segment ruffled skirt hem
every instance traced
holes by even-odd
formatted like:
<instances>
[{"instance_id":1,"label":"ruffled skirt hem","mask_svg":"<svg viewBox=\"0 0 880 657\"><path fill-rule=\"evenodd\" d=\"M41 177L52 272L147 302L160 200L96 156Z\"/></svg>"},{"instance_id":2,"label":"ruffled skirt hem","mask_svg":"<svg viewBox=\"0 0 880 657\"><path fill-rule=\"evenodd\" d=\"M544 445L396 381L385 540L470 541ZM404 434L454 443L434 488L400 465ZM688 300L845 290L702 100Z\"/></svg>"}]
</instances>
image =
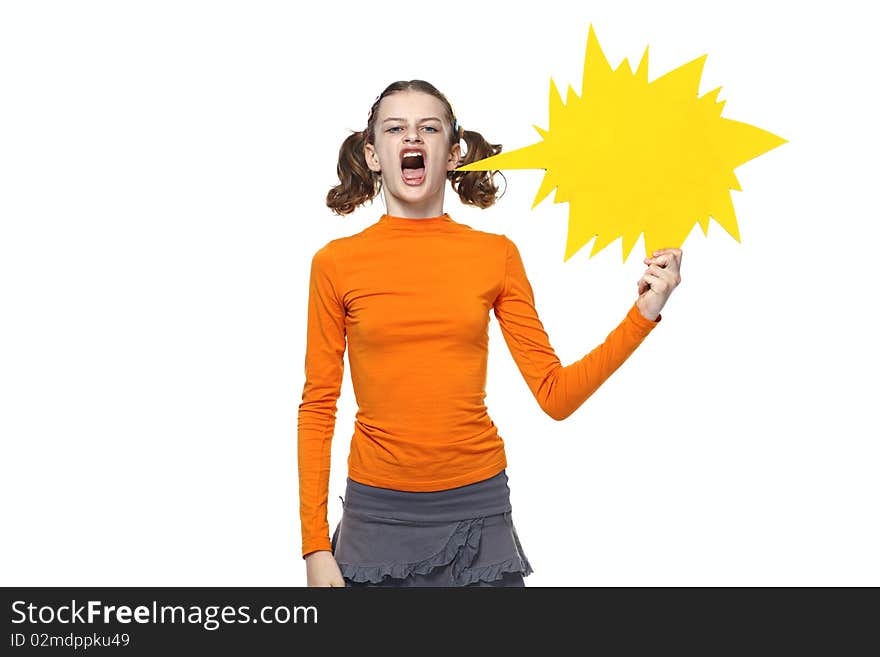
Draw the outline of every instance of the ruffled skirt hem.
<instances>
[{"instance_id":1,"label":"ruffled skirt hem","mask_svg":"<svg viewBox=\"0 0 880 657\"><path fill-rule=\"evenodd\" d=\"M489 564L473 565L475 558L479 552L485 518L481 517L460 521L447 541L439 551L427 558L407 563L389 563L373 565L354 564L336 559L345 580L357 583L382 584L389 579L404 580L415 575L429 575L442 568L450 568L450 586L465 586L483 582L494 582L504 577L506 573L519 573L524 577L532 573L533 569L523 551L509 512L505 512L504 519L511 531L516 553L503 561Z\"/></svg>"}]
</instances>

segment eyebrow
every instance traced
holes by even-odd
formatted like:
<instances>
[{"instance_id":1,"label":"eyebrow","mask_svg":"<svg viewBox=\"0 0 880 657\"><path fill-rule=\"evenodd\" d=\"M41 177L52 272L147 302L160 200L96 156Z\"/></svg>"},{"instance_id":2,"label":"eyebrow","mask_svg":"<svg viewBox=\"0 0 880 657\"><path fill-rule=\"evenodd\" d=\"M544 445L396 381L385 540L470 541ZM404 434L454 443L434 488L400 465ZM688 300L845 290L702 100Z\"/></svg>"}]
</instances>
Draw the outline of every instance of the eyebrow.
<instances>
[{"instance_id":1,"label":"eyebrow","mask_svg":"<svg viewBox=\"0 0 880 657\"><path fill-rule=\"evenodd\" d=\"M383 123L390 121L404 121L405 119L401 117L391 117L384 119ZM432 120L441 121L441 119L437 117L424 117L418 122L422 122Z\"/></svg>"}]
</instances>

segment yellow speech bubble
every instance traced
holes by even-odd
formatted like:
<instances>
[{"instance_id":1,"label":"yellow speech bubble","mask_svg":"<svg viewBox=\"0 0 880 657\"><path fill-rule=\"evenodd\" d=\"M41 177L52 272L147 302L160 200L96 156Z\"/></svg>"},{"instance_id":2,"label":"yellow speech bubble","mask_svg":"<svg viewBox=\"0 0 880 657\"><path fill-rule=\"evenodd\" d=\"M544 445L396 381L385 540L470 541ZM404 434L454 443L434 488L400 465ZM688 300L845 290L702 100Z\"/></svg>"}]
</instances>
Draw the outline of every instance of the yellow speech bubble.
<instances>
[{"instance_id":1,"label":"yellow speech bubble","mask_svg":"<svg viewBox=\"0 0 880 657\"><path fill-rule=\"evenodd\" d=\"M546 169L532 209L556 187L555 203L569 202L569 224L564 261L595 237L590 258L621 236L624 261L643 232L646 256L661 248L680 247L697 221L707 236L711 216L736 240L740 240L730 189L742 191L732 169L786 142L782 138L748 124L720 117L724 102L716 100L720 87L698 98L699 85L706 54L648 83L648 49L633 74L627 59L612 71L590 24L584 66L581 98L569 87L565 105L551 77L548 130L535 126L543 141L506 153L501 153L461 167L456 171L488 171L506 169Z\"/></svg>"}]
</instances>

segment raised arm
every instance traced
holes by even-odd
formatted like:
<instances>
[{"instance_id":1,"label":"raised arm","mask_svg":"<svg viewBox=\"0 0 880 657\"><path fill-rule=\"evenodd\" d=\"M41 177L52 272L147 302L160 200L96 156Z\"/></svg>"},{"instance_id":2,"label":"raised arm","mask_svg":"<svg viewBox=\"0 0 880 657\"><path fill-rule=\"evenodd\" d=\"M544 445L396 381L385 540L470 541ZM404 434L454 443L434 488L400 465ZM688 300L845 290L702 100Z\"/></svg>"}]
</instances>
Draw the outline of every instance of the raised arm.
<instances>
[{"instance_id":1,"label":"raised arm","mask_svg":"<svg viewBox=\"0 0 880 657\"><path fill-rule=\"evenodd\" d=\"M643 317L634 302L621 322L607 337L604 342L580 359L566 366L562 365L550 343L536 310L533 292L517 247L507 236L506 268L502 290L494 302L493 310L507 345L522 375L541 408L553 419L563 420L579 408L612 373L617 370L662 319L659 314L654 322Z\"/></svg>"}]
</instances>

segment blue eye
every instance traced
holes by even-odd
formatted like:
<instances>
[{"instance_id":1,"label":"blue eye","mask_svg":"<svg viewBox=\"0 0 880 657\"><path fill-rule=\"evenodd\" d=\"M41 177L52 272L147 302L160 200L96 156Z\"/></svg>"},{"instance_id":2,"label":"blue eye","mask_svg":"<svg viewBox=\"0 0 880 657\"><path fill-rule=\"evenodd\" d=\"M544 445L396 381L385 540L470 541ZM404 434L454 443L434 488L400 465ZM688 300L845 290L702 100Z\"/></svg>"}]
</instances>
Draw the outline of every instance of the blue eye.
<instances>
[{"instance_id":1,"label":"blue eye","mask_svg":"<svg viewBox=\"0 0 880 657\"><path fill-rule=\"evenodd\" d=\"M387 132L394 132L392 131L403 129L399 126L394 126L388 129L387 128ZM425 128L434 132L438 132L440 131L436 128L432 126L425 126Z\"/></svg>"}]
</instances>

